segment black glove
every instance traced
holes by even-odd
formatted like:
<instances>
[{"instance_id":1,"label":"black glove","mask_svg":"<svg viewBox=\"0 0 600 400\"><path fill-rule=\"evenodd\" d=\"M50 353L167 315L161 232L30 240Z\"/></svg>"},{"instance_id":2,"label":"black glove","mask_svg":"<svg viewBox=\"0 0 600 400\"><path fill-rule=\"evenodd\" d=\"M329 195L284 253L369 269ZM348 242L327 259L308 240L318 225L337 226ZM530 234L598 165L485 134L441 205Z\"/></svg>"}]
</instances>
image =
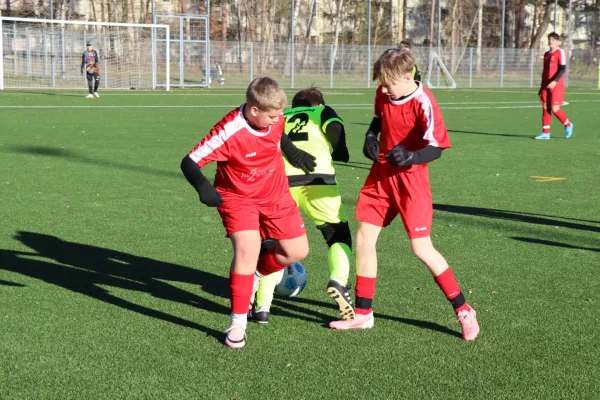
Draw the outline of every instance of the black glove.
<instances>
[{"instance_id":1,"label":"black glove","mask_svg":"<svg viewBox=\"0 0 600 400\"><path fill-rule=\"evenodd\" d=\"M282 151L291 165L302 170L306 175L315 170L316 165L316 158L312 155L296 147L291 141L288 136L284 133L282 136L280 144Z\"/></svg>"},{"instance_id":2,"label":"black glove","mask_svg":"<svg viewBox=\"0 0 600 400\"><path fill-rule=\"evenodd\" d=\"M414 159L414 153L409 151L403 146L399 144L394 147L389 151L385 155L387 160L389 164L400 167L412 165L414 162L413 157Z\"/></svg>"},{"instance_id":3,"label":"black glove","mask_svg":"<svg viewBox=\"0 0 600 400\"><path fill-rule=\"evenodd\" d=\"M198 191L199 197L201 202L209 207L216 207L220 206L223 202L222 198L218 192L208 180L204 180L196 189Z\"/></svg>"},{"instance_id":4,"label":"black glove","mask_svg":"<svg viewBox=\"0 0 600 400\"><path fill-rule=\"evenodd\" d=\"M370 131L366 134L363 148L363 152L364 156L370 159L375 162L380 162L379 157L379 143L376 135Z\"/></svg>"},{"instance_id":5,"label":"black glove","mask_svg":"<svg viewBox=\"0 0 600 400\"><path fill-rule=\"evenodd\" d=\"M349 155L348 150L345 144L342 146L338 146L332 153L332 157L333 161L342 162L347 163L349 160Z\"/></svg>"}]
</instances>

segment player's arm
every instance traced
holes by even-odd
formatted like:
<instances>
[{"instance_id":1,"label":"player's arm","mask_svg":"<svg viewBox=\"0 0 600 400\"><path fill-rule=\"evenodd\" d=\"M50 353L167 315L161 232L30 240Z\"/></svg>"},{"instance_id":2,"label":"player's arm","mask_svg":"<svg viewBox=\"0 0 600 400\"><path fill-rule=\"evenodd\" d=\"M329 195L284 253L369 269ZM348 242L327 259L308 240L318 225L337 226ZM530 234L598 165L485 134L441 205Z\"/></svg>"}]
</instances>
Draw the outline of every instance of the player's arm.
<instances>
[{"instance_id":1,"label":"player's arm","mask_svg":"<svg viewBox=\"0 0 600 400\"><path fill-rule=\"evenodd\" d=\"M402 166L418 165L428 163L440 158L444 148L450 147L447 131L438 108L431 103L429 103L425 110L421 110L419 117L419 122L421 126L423 134L423 138L428 142L427 146L417 151L408 151L403 145L399 144L386 153L386 159L391 165Z\"/></svg>"},{"instance_id":2,"label":"player's arm","mask_svg":"<svg viewBox=\"0 0 600 400\"><path fill-rule=\"evenodd\" d=\"M330 143L332 147L332 158L334 161L349 162L349 154L346 142L346 136L344 126L342 121L334 110L330 106L325 106L321 114L321 119L322 123L321 130L324 132L327 139Z\"/></svg>"},{"instance_id":3,"label":"player's arm","mask_svg":"<svg viewBox=\"0 0 600 400\"><path fill-rule=\"evenodd\" d=\"M83 53L82 56L82 60L80 69L82 74L83 74L85 65L85 53Z\"/></svg>"},{"instance_id":4,"label":"player's arm","mask_svg":"<svg viewBox=\"0 0 600 400\"><path fill-rule=\"evenodd\" d=\"M181 162L181 169L185 177L188 181L196 190L202 203L210 207L218 207L223 201L222 197L210 182L203 174L198 164L191 159L190 155L186 155Z\"/></svg>"},{"instance_id":5,"label":"player's arm","mask_svg":"<svg viewBox=\"0 0 600 400\"><path fill-rule=\"evenodd\" d=\"M95 66L96 68L99 64L99 58L98 54L96 50L94 50L95 60Z\"/></svg>"},{"instance_id":6,"label":"player's arm","mask_svg":"<svg viewBox=\"0 0 600 400\"><path fill-rule=\"evenodd\" d=\"M368 158L375 162L379 162L379 146L378 135L381 131L381 119L376 115L372 120L368 129L366 133L363 148L363 154Z\"/></svg>"},{"instance_id":7,"label":"player's arm","mask_svg":"<svg viewBox=\"0 0 600 400\"><path fill-rule=\"evenodd\" d=\"M316 158L312 155L302 150L295 146L289 138L287 134L283 133L280 142L280 147L282 152L285 156L290 164L296 168L301 169L306 175L315 170L316 165Z\"/></svg>"}]
</instances>

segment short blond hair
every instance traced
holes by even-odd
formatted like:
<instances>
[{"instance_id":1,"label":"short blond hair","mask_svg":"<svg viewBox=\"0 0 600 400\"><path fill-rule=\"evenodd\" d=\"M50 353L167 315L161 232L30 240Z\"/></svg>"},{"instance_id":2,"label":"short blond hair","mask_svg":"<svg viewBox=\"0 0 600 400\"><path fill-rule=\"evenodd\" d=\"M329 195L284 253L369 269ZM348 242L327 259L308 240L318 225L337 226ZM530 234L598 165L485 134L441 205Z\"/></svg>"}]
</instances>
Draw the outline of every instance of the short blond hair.
<instances>
[{"instance_id":1,"label":"short blond hair","mask_svg":"<svg viewBox=\"0 0 600 400\"><path fill-rule=\"evenodd\" d=\"M391 84L395 82L399 82L402 76L406 74L411 74L414 66L414 57L411 51L404 49L399 49L395 48L386 50L375 63L373 69L373 80L383 85Z\"/></svg>"},{"instance_id":2,"label":"short blond hair","mask_svg":"<svg viewBox=\"0 0 600 400\"><path fill-rule=\"evenodd\" d=\"M259 110L263 111L280 110L285 108L287 104L287 97L284 91L275 80L268 77L258 77L252 81L248 87L246 94L246 103L251 106L256 106Z\"/></svg>"}]
</instances>

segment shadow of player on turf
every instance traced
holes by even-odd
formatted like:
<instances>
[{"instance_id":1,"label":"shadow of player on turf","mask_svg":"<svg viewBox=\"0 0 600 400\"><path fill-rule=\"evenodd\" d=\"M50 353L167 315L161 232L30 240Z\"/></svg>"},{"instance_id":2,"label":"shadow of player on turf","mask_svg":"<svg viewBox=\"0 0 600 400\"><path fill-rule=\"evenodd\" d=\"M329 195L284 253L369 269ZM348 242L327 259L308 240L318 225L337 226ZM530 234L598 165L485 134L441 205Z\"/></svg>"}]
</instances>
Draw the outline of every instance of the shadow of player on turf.
<instances>
[{"instance_id":1,"label":"shadow of player on turf","mask_svg":"<svg viewBox=\"0 0 600 400\"><path fill-rule=\"evenodd\" d=\"M306 313L315 317L313 318L303 318L293 313L293 318L298 318L313 322L319 322L328 327L329 322L338 318L337 311L337 307L331 303L322 302L317 300L302 298L294 298L293 303L288 301L282 302L274 299L273 305L285 305L285 309ZM424 329L435 331L457 337L462 339L462 334L447 327L433 322L407 318L397 317L375 312L375 317L379 319L385 319L405 324ZM294 303L306 304L333 310L330 314L325 314L312 310L301 307L298 304L294 305ZM287 313L279 310L272 314L281 314L286 315Z\"/></svg>"},{"instance_id":2,"label":"shadow of player on turf","mask_svg":"<svg viewBox=\"0 0 600 400\"><path fill-rule=\"evenodd\" d=\"M141 314L201 331L220 340L223 340L223 332L153 309L114 296L105 286L144 292L158 298L190 305L205 310L228 315L230 311L228 306L201 297L176 287L163 281L181 282L201 286L204 291L218 297L228 297L228 280L223 277L199 270L98 247L66 241L50 235L28 232L18 232L15 238L35 252L27 252L0 250L0 268L25 275Z\"/></svg>"}]
</instances>

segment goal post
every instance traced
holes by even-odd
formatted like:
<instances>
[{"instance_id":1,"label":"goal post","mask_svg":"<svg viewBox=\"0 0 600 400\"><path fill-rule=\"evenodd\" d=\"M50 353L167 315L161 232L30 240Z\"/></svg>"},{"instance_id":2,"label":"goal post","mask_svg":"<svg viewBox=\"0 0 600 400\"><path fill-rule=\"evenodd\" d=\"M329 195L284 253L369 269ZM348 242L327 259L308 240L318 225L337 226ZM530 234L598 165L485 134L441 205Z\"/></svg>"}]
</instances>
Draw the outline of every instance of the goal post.
<instances>
[{"instance_id":1,"label":"goal post","mask_svg":"<svg viewBox=\"0 0 600 400\"><path fill-rule=\"evenodd\" d=\"M432 88L456 88L456 83L448 70L437 53L432 51L429 61L426 80L427 87ZM435 81L435 83L431 81Z\"/></svg>"},{"instance_id":2,"label":"goal post","mask_svg":"<svg viewBox=\"0 0 600 400\"><path fill-rule=\"evenodd\" d=\"M102 89L153 89L160 87L170 91L170 53L169 48L170 26L162 24L143 24L40 19L30 18L0 17L0 90L7 88L19 88L23 89L40 88L81 89L87 86L80 72L82 55L86 48L86 42L90 41L97 52Z\"/></svg>"}]
</instances>

